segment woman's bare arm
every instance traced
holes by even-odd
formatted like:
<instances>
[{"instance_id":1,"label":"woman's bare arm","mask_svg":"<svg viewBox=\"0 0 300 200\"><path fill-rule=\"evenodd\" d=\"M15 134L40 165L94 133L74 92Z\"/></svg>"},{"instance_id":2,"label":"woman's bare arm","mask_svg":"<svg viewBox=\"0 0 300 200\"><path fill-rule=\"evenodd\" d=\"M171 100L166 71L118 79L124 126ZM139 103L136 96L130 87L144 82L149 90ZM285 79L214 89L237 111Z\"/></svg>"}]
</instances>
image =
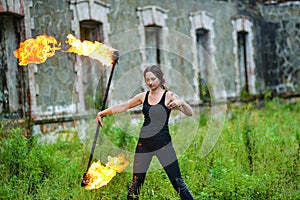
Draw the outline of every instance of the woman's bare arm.
<instances>
[{"instance_id":1,"label":"woman's bare arm","mask_svg":"<svg viewBox=\"0 0 300 200\"><path fill-rule=\"evenodd\" d=\"M167 99L167 106L171 109L177 109L181 111L183 113L188 116L192 116L193 115L193 111L190 105L185 102L186 101L180 100L178 96L172 92L168 92Z\"/></svg>"},{"instance_id":2,"label":"woman's bare arm","mask_svg":"<svg viewBox=\"0 0 300 200\"><path fill-rule=\"evenodd\" d=\"M102 117L107 115L121 113L127 111L127 110L142 104L145 94L144 92L138 94L128 101L120 104L115 105L106 109L102 111L98 112L97 116L97 120L101 125L102 123Z\"/></svg>"}]
</instances>

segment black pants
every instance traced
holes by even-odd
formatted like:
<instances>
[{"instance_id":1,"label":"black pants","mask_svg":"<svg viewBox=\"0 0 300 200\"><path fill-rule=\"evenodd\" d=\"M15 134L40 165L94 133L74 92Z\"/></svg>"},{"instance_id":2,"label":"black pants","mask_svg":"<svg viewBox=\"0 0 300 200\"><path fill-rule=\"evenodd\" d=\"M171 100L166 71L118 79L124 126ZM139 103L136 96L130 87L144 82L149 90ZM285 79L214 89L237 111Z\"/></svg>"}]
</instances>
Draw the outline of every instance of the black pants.
<instances>
[{"instance_id":1,"label":"black pants","mask_svg":"<svg viewBox=\"0 0 300 200\"><path fill-rule=\"evenodd\" d=\"M145 180L146 174L152 160L153 156L157 156L160 163L163 167L169 178L174 188L180 195L182 199L193 199L192 195L182 179L177 158L176 154L173 147L172 143L170 142L161 148L154 145L152 140L150 144L149 141L139 140L138 144L136 148L134 160L133 175L133 179L129 189L127 199L137 199L141 188ZM156 144L163 142L164 141L156 141Z\"/></svg>"}]
</instances>

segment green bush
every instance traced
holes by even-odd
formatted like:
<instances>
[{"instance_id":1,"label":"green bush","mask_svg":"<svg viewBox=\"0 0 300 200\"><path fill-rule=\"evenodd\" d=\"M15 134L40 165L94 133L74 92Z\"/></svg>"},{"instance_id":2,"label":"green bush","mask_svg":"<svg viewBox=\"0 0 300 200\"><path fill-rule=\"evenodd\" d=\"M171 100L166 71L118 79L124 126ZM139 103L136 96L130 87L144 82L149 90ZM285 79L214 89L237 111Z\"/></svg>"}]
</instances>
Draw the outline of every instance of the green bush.
<instances>
[{"instance_id":1,"label":"green bush","mask_svg":"<svg viewBox=\"0 0 300 200\"><path fill-rule=\"evenodd\" d=\"M38 142L38 136L33 136L29 138L24 137L22 131L19 129L13 129L10 133L8 138L2 139L0 144L1 148L1 167L0 172L3 176L0 197L4 199L38 199L45 195L49 198L60 199L69 187L73 187L78 184L80 170L81 158L82 154L80 140L69 142L59 141L54 144L42 144ZM67 194L69 197L71 194Z\"/></svg>"},{"instance_id":2,"label":"green bush","mask_svg":"<svg viewBox=\"0 0 300 200\"><path fill-rule=\"evenodd\" d=\"M204 135L210 122L209 112L200 113L200 121L193 126L200 127L194 141L195 145L191 145L179 159L182 175L196 199L245 199L249 200L260 199L300 199L300 122L300 103L287 103L280 99L275 98L271 101L267 101L264 108L257 109L251 104L230 109L230 116L226 120L221 134L216 145L210 154L203 158L199 157ZM59 140L53 144L45 144L38 141L38 136L26 138L21 129L15 129L8 132L3 132L3 126L0 122L0 168L1 178L0 199L118 199L126 199L127 191L133 174L125 172L119 174L107 185L96 190L88 191L80 186L83 173L85 169L89 153L79 139L75 137L70 141ZM148 172L145 184L141 191L141 199L179 199L163 169L155 171ZM127 132L138 132L141 124L132 126L128 120L120 120L125 124L117 124L113 118L106 118L105 126L102 131L118 146L133 151L136 143L136 137L128 136ZM180 130L190 131L194 124L188 123L182 123ZM170 125L170 131L175 131L179 128L178 124Z\"/></svg>"}]
</instances>

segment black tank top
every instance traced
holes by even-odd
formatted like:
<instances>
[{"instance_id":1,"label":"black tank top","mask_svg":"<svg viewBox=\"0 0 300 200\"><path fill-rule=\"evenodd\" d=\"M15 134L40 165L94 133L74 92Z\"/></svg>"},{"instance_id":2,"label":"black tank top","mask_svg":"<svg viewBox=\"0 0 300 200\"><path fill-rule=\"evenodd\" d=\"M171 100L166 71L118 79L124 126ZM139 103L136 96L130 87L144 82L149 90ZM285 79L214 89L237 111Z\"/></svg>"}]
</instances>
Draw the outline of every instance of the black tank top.
<instances>
[{"instance_id":1,"label":"black tank top","mask_svg":"<svg viewBox=\"0 0 300 200\"><path fill-rule=\"evenodd\" d=\"M148 101L149 91L146 93L142 111L144 115L144 121L143 126L141 130L140 138L158 139L162 139L166 138L169 140L170 138L168 124L171 111L171 109L167 108L165 105L165 98L167 90L166 90L158 103L154 105L150 105Z\"/></svg>"}]
</instances>

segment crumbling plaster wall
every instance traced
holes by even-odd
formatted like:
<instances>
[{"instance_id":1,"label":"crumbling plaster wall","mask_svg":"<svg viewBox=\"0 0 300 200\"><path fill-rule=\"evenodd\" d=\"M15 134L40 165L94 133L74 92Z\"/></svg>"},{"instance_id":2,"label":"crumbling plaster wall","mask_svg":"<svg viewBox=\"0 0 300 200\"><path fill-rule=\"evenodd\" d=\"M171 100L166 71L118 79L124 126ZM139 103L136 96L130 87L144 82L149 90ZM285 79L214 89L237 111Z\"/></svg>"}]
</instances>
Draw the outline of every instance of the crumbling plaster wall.
<instances>
[{"instance_id":1,"label":"crumbling plaster wall","mask_svg":"<svg viewBox=\"0 0 300 200\"><path fill-rule=\"evenodd\" d=\"M275 5L269 5L257 4L255 8L241 7L234 1L181 0L171 1L160 1L146 0L142 1L98 0L81 0L77 2L95 3L102 5L109 5L108 20L105 42L120 51L120 59L115 71L110 96L111 104L122 102L141 90L139 86L144 84L142 74L144 61L141 43L144 38L139 29L143 25L142 20L146 20L139 15L139 11L148 6L160 10L160 15L165 16L164 21L153 25L163 25L165 41L162 64L166 67L166 77L171 89L178 86L178 93L192 101L187 84L197 88L195 73L200 67L194 65L194 56L192 50L194 39L191 34L192 26L190 19L191 14L200 11L206 11L212 19L211 31L213 29L214 35L211 45L214 56L214 63L220 73L219 81L223 83L227 96L239 96L237 89L234 44L232 19L243 14L253 21L253 41L255 68L255 87L259 94L269 89L279 92L292 91L299 92L299 80L300 6L298 2ZM76 58L73 54L57 51L55 56L49 59L44 63L39 65L29 64L26 69L28 73L28 104L29 116L39 123L71 120L84 114L80 108L81 91L78 85L78 73L76 65ZM62 49L68 48L65 42L67 34L74 32L78 34L78 24L74 24L75 14L70 2L76 3L76 0L69 1L65 0L60 1L48 0L41 1L37 0L15 1L14 2L1 0L1 6L8 12L16 14L24 18L24 31L22 40L44 34L54 36L61 44ZM42 127L38 130L47 130Z\"/></svg>"},{"instance_id":2,"label":"crumbling plaster wall","mask_svg":"<svg viewBox=\"0 0 300 200\"><path fill-rule=\"evenodd\" d=\"M299 83L300 75L300 8L300 4L299 0L294 2L288 2L276 5L270 5L266 6L260 5L258 7L259 11L262 16L262 18L270 24L273 24L274 40L274 48L270 49L275 55L276 62L271 66L266 66L268 69L267 73L272 76L265 77L268 79L267 85L270 90L273 90L279 93L282 92L300 92L300 81Z\"/></svg>"},{"instance_id":3,"label":"crumbling plaster wall","mask_svg":"<svg viewBox=\"0 0 300 200\"><path fill-rule=\"evenodd\" d=\"M138 49L141 39L138 33L133 31L139 27L139 20L137 8L142 8L146 6L152 5L166 10L166 27L168 30L168 35L165 39L167 44L167 48L164 52L166 58L162 64L174 70L174 74L171 70L166 70L166 77L171 89L178 86L179 95L185 96L185 91L190 90L190 87L185 87L185 79L193 88L196 92L195 75L195 69L199 70L200 66L193 66L193 62L192 44L196 40L190 35L191 27L190 15L195 12L202 10L212 14L214 22L213 26L214 30L213 47L215 60L215 64L219 71L226 91L230 93L235 93L236 89L236 83L232 81L235 74L232 36L232 30L231 17L238 13L235 4L236 3L211 1L200 1L192 0L187 2L182 0L177 0L174 4L167 1L146 1L129 1L126 3L119 1L105 1L111 5L111 10L109 17L111 30L112 44L117 44L119 49L121 49L121 55L119 63L116 70L115 79L118 80L127 72L137 67L143 59ZM142 75L142 70L137 71L136 80L132 87L136 87L136 83L143 84ZM179 74L183 76L180 80L175 74ZM114 97L122 99L123 94L119 94L119 97ZM187 100L193 101L191 99L187 94ZM126 37L128 32L130 32L130 37Z\"/></svg>"},{"instance_id":4,"label":"crumbling plaster wall","mask_svg":"<svg viewBox=\"0 0 300 200\"><path fill-rule=\"evenodd\" d=\"M78 100L78 93L75 89L76 77L76 73L74 69L74 55L68 53L64 53L60 51L56 51L56 54L45 62L36 66L34 72L36 97L36 107L34 108L35 120L49 117L54 118L63 115L68 116L66 115L76 114L76 104ZM67 34L71 33L71 29L72 13L69 8L69 5L67 1L54 1L50 0L42 1L37 1L33 0L30 8L32 37L45 34L55 37L57 41L61 43L61 48L66 51L67 47L65 42Z\"/></svg>"},{"instance_id":5,"label":"crumbling plaster wall","mask_svg":"<svg viewBox=\"0 0 300 200\"><path fill-rule=\"evenodd\" d=\"M203 10L211 14L214 21L213 25L215 37L213 42L214 48L216 65L221 74L225 89L228 96L239 97L241 94L238 88L237 75L235 64L236 54L235 56L234 47L233 29L231 21L236 17L243 15L253 23L251 32L252 40L250 44L253 51L253 64L255 67L248 72L253 81L251 84L253 94L261 94L269 90L280 92L295 92L299 91L299 24L300 16L299 2L292 2L274 5L266 5L257 3L254 7L239 1L187 1L178 0L174 4L167 1L146 1L130 2L124 3L117 1L109 1L111 5L111 13L109 14L111 23L111 35L115 36L125 31L137 28L139 23L136 14L136 7L143 7L149 5L154 5L167 10L166 26L169 30L169 34L173 29L191 38L191 24L188 18L191 13ZM179 40L173 41L169 39L167 42L169 48L174 48L181 49L187 59L178 59L178 55L168 54L168 65L186 76L187 80L193 80L193 71L195 71L195 66L189 62L189 57L188 53L191 49L189 44L184 44ZM143 58L136 52L129 57L124 56L119 69L120 75L116 75L117 79L130 69L136 66ZM120 48L127 48L134 45L140 41L138 35L132 34L132 38ZM118 45L122 46L122 37L118 41ZM174 78L170 82L176 82Z\"/></svg>"}]
</instances>

